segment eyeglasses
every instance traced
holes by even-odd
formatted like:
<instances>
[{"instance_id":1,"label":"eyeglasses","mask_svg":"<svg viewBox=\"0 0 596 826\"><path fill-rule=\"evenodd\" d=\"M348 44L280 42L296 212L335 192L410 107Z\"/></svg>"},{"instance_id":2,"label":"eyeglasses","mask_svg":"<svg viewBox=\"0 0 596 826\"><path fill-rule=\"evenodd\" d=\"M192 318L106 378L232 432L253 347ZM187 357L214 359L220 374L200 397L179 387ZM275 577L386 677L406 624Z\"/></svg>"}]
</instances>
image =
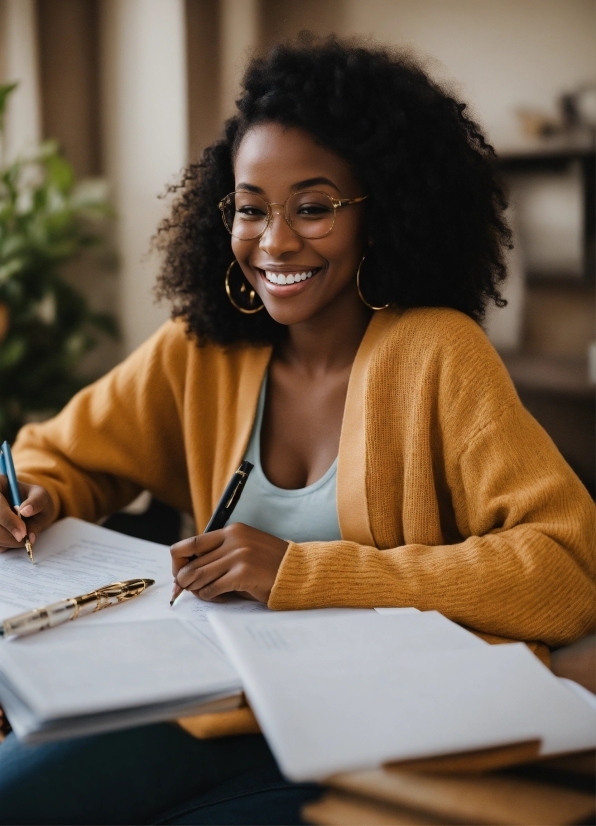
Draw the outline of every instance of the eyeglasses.
<instances>
[{"instance_id":1,"label":"eyeglasses","mask_svg":"<svg viewBox=\"0 0 596 826\"><path fill-rule=\"evenodd\" d=\"M317 191L304 191L291 194L283 204L269 203L257 194L242 190L230 193L218 203L224 223L230 235L240 240L253 240L261 237L269 226L273 218L273 206L279 207L287 223L296 234L307 239L316 239L324 237L332 231L335 223L337 209L364 201L369 195L353 199L336 199L323 192Z\"/></svg>"}]
</instances>

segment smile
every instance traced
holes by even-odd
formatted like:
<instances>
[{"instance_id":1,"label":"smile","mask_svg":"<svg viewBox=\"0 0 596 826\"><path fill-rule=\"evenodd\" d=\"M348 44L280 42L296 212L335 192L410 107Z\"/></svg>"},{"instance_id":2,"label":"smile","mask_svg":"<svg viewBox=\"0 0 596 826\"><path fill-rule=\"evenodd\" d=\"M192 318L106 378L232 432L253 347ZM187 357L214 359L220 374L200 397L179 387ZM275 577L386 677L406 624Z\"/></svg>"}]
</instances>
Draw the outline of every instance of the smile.
<instances>
[{"instance_id":1,"label":"smile","mask_svg":"<svg viewBox=\"0 0 596 826\"><path fill-rule=\"evenodd\" d=\"M270 283L282 285L292 284L309 279L315 274L316 270L310 270L301 272L279 273L264 270L265 277Z\"/></svg>"}]
</instances>

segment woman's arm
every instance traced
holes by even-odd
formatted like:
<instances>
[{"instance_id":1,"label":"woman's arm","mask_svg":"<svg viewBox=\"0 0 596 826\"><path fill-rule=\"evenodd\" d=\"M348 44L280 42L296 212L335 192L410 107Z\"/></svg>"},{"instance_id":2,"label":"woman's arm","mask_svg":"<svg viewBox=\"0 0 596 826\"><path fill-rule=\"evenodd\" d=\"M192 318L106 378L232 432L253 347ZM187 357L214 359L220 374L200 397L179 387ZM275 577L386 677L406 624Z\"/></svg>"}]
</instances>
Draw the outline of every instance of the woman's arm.
<instances>
[{"instance_id":1,"label":"woman's arm","mask_svg":"<svg viewBox=\"0 0 596 826\"><path fill-rule=\"evenodd\" d=\"M269 607L280 610L335 606L353 607L414 606L422 610L438 610L451 619L476 630L515 639L540 640L554 646L571 642L592 629L596 618L595 551L596 528L594 503L540 426L519 404L510 406L478 433L461 454L449 480L456 522L464 539L457 543L432 546L414 543L383 550L346 541L335 542L289 543L268 601Z\"/></svg>"},{"instance_id":2,"label":"woman's arm","mask_svg":"<svg viewBox=\"0 0 596 826\"><path fill-rule=\"evenodd\" d=\"M59 415L47 422L24 427L19 434L13 452L20 482L40 485L48 491L54 505L54 518L74 516L93 521L124 506L146 487L165 500L190 509L186 464L181 425L181 391L187 342L179 325L168 323L123 362L101 379L77 394Z\"/></svg>"}]
</instances>

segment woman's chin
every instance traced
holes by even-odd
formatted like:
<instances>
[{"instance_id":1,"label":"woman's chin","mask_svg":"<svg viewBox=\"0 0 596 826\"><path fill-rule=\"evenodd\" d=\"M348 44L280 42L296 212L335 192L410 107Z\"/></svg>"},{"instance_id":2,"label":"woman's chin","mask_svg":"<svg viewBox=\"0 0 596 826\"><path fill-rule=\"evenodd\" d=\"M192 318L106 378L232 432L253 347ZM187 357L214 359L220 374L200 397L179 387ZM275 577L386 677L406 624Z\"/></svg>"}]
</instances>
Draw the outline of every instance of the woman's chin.
<instances>
[{"instance_id":1,"label":"woman's chin","mask_svg":"<svg viewBox=\"0 0 596 826\"><path fill-rule=\"evenodd\" d=\"M270 316L278 323L285 326L291 326L305 322L312 318L316 314L316 310L311 307L287 306L286 302L273 300L269 298L265 302L265 307Z\"/></svg>"}]
</instances>

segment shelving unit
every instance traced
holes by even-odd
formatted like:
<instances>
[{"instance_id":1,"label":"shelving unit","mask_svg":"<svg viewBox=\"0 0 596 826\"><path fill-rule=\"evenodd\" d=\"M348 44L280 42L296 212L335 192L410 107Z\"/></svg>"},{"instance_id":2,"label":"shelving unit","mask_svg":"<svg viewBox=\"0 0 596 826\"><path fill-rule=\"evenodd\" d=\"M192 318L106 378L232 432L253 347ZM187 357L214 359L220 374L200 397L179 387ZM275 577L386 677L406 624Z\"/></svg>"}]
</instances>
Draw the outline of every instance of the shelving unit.
<instances>
[{"instance_id":1,"label":"shelving unit","mask_svg":"<svg viewBox=\"0 0 596 826\"><path fill-rule=\"evenodd\" d=\"M595 455L596 406L594 385L589 380L587 350L589 340L594 338L594 327L588 316L593 312L595 298L596 162L593 134L584 133L573 137L530 142L514 151L502 153L499 162L505 183L527 173L561 174L573 164L579 164L581 170L583 215L583 273L572 275L565 273L555 276L530 271L526 273L526 322L532 314L534 321L543 317L538 312L551 312L545 319L541 343L533 339L527 329L519 351L501 354L523 403L547 431L563 455L594 496L596 486ZM577 325L575 330L569 328L575 339L575 355L557 351L556 341L547 341L550 328L562 330L562 318L566 325Z\"/></svg>"}]
</instances>

